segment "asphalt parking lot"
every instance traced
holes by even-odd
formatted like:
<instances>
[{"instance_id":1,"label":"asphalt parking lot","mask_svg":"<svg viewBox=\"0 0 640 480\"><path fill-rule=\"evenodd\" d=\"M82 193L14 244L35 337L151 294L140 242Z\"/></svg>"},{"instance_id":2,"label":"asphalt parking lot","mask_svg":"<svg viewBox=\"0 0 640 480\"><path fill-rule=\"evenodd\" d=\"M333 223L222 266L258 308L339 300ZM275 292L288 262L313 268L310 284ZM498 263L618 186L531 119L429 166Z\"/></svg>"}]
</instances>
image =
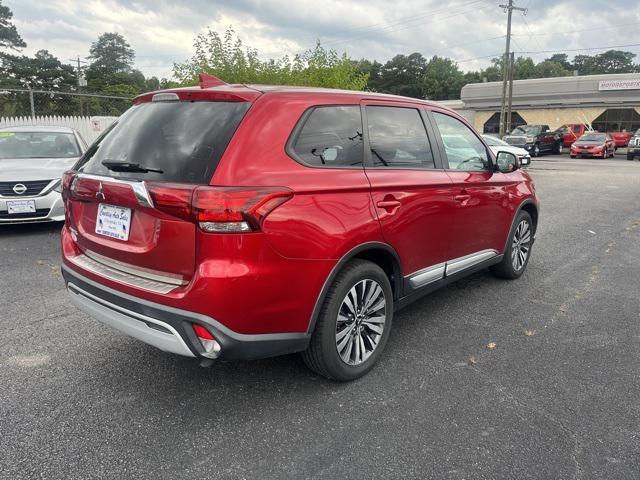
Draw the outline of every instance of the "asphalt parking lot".
<instances>
[{"instance_id":1,"label":"asphalt parking lot","mask_svg":"<svg viewBox=\"0 0 640 480\"><path fill-rule=\"evenodd\" d=\"M640 466L640 162L626 161L621 153L613 160L572 160L565 156L535 158L530 169L543 203L538 237L527 272L520 280L506 283L484 271L435 293L397 314L386 352L378 366L366 377L350 384L334 384L309 372L297 356L242 363L218 363L206 370L187 359L166 354L118 334L86 317L69 304L60 274L57 224L0 228L1 304L0 315L0 478L232 478L265 479L287 478L600 479L639 478Z\"/></svg>"}]
</instances>

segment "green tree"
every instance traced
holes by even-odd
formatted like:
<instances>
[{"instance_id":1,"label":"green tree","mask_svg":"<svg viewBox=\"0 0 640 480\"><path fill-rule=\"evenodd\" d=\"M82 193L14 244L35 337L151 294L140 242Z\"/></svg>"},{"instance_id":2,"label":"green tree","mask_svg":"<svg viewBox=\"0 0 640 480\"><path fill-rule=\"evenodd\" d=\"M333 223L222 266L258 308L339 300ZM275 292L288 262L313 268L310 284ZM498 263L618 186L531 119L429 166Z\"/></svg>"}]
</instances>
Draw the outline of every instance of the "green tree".
<instances>
[{"instance_id":1,"label":"green tree","mask_svg":"<svg viewBox=\"0 0 640 480\"><path fill-rule=\"evenodd\" d=\"M415 52L409 55L404 55L400 54L395 56L380 68L379 79L378 83L380 92L402 95L417 98L424 98L425 94L423 79L426 72L427 65L427 61L422 54Z\"/></svg>"},{"instance_id":2,"label":"green tree","mask_svg":"<svg viewBox=\"0 0 640 480\"><path fill-rule=\"evenodd\" d=\"M3 54L3 60L0 66L0 75L3 80L3 86L11 88L27 88L50 91L50 94L37 93L37 114L69 114L74 113L74 106L73 99L64 95L55 95L56 91L69 91L73 89L76 83L76 78L73 67L61 63L60 60L45 50L40 50L32 57ZM17 110L11 114L31 112L28 102L28 96L22 93L13 94L13 99L19 103L14 106ZM3 98L3 100L12 100L11 96ZM6 103L2 110L7 111Z\"/></svg>"},{"instance_id":3,"label":"green tree","mask_svg":"<svg viewBox=\"0 0 640 480\"><path fill-rule=\"evenodd\" d=\"M90 54L88 58L91 62L90 68L94 70L99 70L110 73L127 72L131 71L135 55L134 51L126 40L121 34L112 32L106 32L101 35L96 42L93 42L90 48Z\"/></svg>"},{"instance_id":4,"label":"green tree","mask_svg":"<svg viewBox=\"0 0 640 480\"><path fill-rule=\"evenodd\" d=\"M545 60L535 65L535 78L549 78L554 77L569 76L572 72L568 69L564 67L563 63L558 62L549 60Z\"/></svg>"},{"instance_id":5,"label":"green tree","mask_svg":"<svg viewBox=\"0 0 640 480\"><path fill-rule=\"evenodd\" d=\"M194 42L195 53L186 63L174 64L174 75L182 85L196 83L198 74L203 72L212 74L229 83L250 83L299 85L360 90L365 88L367 83L367 75L359 71L353 61L348 58L346 54L340 55L335 50L327 50L318 42L314 48L292 58L285 56L279 59L260 60L257 49L245 46L230 27L223 36L212 30L197 36Z\"/></svg>"},{"instance_id":6,"label":"green tree","mask_svg":"<svg viewBox=\"0 0 640 480\"><path fill-rule=\"evenodd\" d=\"M545 59L545 63L547 61L556 63L561 65L565 70L570 71L572 70L573 66L569 61L568 58L568 54L558 53L553 55L547 59Z\"/></svg>"},{"instance_id":7,"label":"green tree","mask_svg":"<svg viewBox=\"0 0 640 480\"><path fill-rule=\"evenodd\" d=\"M6 6L2 5L2 0L0 0L0 48L3 48L18 51L22 48L26 47L26 44L17 31L16 27L12 24L13 12Z\"/></svg>"},{"instance_id":8,"label":"green tree","mask_svg":"<svg viewBox=\"0 0 640 480\"><path fill-rule=\"evenodd\" d=\"M448 58L434 56L427 62L425 72L421 82L422 86L422 91L425 97L434 100L439 100L456 99L460 97L460 91L464 83L464 76L454 61Z\"/></svg>"}]
</instances>

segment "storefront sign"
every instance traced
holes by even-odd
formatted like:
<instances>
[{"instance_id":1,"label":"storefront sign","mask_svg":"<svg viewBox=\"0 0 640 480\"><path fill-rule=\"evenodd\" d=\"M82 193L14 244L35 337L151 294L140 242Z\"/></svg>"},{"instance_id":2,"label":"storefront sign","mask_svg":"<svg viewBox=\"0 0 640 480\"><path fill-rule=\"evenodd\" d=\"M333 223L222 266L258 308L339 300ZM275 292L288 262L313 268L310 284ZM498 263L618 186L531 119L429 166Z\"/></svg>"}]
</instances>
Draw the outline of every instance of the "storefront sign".
<instances>
[{"instance_id":1,"label":"storefront sign","mask_svg":"<svg viewBox=\"0 0 640 480\"><path fill-rule=\"evenodd\" d=\"M599 81L598 91L611 90L631 90L640 89L640 79L633 80L605 80Z\"/></svg>"}]
</instances>

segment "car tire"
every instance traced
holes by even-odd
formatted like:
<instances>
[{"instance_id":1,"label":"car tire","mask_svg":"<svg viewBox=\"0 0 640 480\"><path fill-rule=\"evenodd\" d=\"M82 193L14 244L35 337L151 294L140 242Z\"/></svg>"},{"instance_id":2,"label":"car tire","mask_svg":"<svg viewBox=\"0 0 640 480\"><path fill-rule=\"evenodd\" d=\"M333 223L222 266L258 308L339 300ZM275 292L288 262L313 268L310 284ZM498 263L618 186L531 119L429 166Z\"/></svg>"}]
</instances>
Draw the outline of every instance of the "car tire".
<instances>
[{"instance_id":1,"label":"car tire","mask_svg":"<svg viewBox=\"0 0 640 480\"><path fill-rule=\"evenodd\" d=\"M553 154L562 154L563 150L563 143L558 141L554 146L553 152L555 153Z\"/></svg>"},{"instance_id":2,"label":"car tire","mask_svg":"<svg viewBox=\"0 0 640 480\"><path fill-rule=\"evenodd\" d=\"M389 277L377 264L368 261L356 259L349 262L339 273L333 281L325 297L307 350L301 353L306 365L315 372L329 379L337 381L350 381L363 376L373 367L382 353L388 339L393 317L393 295ZM367 294L376 296L367 299ZM381 301L383 306L378 308Z\"/></svg>"},{"instance_id":3,"label":"car tire","mask_svg":"<svg viewBox=\"0 0 640 480\"><path fill-rule=\"evenodd\" d=\"M634 155L629 153L627 153L627 160L633 161L634 159Z\"/></svg>"},{"instance_id":4,"label":"car tire","mask_svg":"<svg viewBox=\"0 0 640 480\"><path fill-rule=\"evenodd\" d=\"M520 210L517 215L510 233L502 261L498 264L491 267L491 271L498 277L506 279L516 279L520 277L526 269L531 254L531 250L533 242L534 228L530 214L524 210Z\"/></svg>"},{"instance_id":5,"label":"car tire","mask_svg":"<svg viewBox=\"0 0 640 480\"><path fill-rule=\"evenodd\" d=\"M536 157L540 156L540 147L538 143L536 143L533 148L531 154L532 157Z\"/></svg>"}]
</instances>

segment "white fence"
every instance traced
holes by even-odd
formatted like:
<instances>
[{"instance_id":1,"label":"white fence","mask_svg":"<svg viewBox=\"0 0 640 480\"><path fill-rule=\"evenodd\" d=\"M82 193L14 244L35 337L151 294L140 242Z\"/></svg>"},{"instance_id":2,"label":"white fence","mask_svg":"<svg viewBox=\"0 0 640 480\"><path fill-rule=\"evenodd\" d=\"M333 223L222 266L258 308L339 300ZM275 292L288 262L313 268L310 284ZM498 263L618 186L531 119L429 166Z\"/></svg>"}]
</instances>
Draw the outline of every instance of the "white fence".
<instances>
[{"instance_id":1,"label":"white fence","mask_svg":"<svg viewBox=\"0 0 640 480\"><path fill-rule=\"evenodd\" d=\"M54 126L69 127L77 130L88 145L92 143L109 125L119 117L103 116L42 116L28 117L24 117L0 117L0 128L15 126Z\"/></svg>"}]
</instances>

